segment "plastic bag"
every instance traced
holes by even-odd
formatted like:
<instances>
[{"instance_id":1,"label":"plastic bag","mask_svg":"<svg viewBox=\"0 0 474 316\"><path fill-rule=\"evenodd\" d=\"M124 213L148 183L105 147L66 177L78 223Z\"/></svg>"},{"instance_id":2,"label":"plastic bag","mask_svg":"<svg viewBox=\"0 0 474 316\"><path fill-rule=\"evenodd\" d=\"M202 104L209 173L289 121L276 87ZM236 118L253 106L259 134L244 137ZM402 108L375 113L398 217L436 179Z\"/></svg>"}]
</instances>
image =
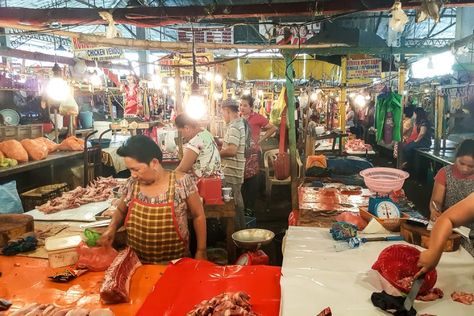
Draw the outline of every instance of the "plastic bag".
<instances>
[{"instance_id":1,"label":"plastic bag","mask_svg":"<svg viewBox=\"0 0 474 316\"><path fill-rule=\"evenodd\" d=\"M270 122L275 126L281 125L280 124L281 118L284 107L285 108L286 104L285 99L286 89L284 86L281 90L280 94L277 101L273 103L273 105L270 114Z\"/></svg>"},{"instance_id":2,"label":"plastic bag","mask_svg":"<svg viewBox=\"0 0 474 316\"><path fill-rule=\"evenodd\" d=\"M74 136L71 136L62 141L58 148L59 150L64 151L83 151L84 149L84 141Z\"/></svg>"},{"instance_id":3,"label":"plastic bag","mask_svg":"<svg viewBox=\"0 0 474 316\"><path fill-rule=\"evenodd\" d=\"M334 240L347 240L353 237L357 237L357 226L347 222L337 222L332 225L332 226L330 230L331 235Z\"/></svg>"},{"instance_id":4,"label":"plastic bag","mask_svg":"<svg viewBox=\"0 0 474 316\"><path fill-rule=\"evenodd\" d=\"M406 286L399 281L408 277L413 277L419 270L417 263L421 252L416 248L411 246L396 244L398 245L393 245L386 248L379 254L377 261L373 264L372 268L380 273L392 285L401 291L407 293L409 292L410 288ZM419 294L425 294L434 287L437 279L437 274L436 270L432 270L425 274L424 281L420 289Z\"/></svg>"},{"instance_id":5,"label":"plastic bag","mask_svg":"<svg viewBox=\"0 0 474 316\"><path fill-rule=\"evenodd\" d=\"M77 261L76 266L79 268L84 268L88 269L92 271L105 271L112 263L115 258L118 254L116 250L111 247L89 247L86 243L82 242L77 246L77 252L79 255L78 263Z\"/></svg>"},{"instance_id":6,"label":"plastic bag","mask_svg":"<svg viewBox=\"0 0 474 316\"><path fill-rule=\"evenodd\" d=\"M17 160L19 162L28 162L28 154L27 152L20 142L16 140L7 140L0 143L0 149L6 157Z\"/></svg>"},{"instance_id":7,"label":"plastic bag","mask_svg":"<svg viewBox=\"0 0 474 316\"><path fill-rule=\"evenodd\" d=\"M0 185L0 205L3 205L0 208L0 214L23 213L23 208L16 186L16 181L14 180L7 183Z\"/></svg>"},{"instance_id":8,"label":"plastic bag","mask_svg":"<svg viewBox=\"0 0 474 316\"><path fill-rule=\"evenodd\" d=\"M40 142L41 142L47 147L48 151L48 153L54 152L54 151L58 150L59 144L56 143L52 141L47 138L43 137L39 137L33 140Z\"/></svg>"},{"instance_id":9,"label":"plastic bag","mask_svg":"<svg viewBox=\"0 0 474 316\"><path fill-rule=\"evenodd\" d=\"M48 149L46 145L43 142L37 141L30 139L24 139L20 141L20 142L27 152L30 159L34 161L42 160L46 158L48 154Z\"/></svg>"}]
</instances>

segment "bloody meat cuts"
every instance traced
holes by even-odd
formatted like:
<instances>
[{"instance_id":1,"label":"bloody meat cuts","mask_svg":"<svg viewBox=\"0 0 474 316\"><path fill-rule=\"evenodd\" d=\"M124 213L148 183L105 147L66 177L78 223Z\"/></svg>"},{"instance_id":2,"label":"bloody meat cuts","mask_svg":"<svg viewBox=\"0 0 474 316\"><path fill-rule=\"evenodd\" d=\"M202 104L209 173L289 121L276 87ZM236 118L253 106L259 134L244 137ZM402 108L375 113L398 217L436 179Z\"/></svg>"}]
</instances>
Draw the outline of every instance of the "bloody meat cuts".
<instances>
[{"instance_id":1,"label":"bloody meat cuts","mask_svg":"<svg viewBox=\"0 0 474 316\"><path fill-rule=\"evenodd\" d=\"M76 208L87 203L104 201L113 198L113 194L112 189L119 185L118 180L111 177L106 178L104 177L100 177L93 181L85 188L79 186L73 190L64 193L59 197L53 199L42 205L37 207L37 209L44 213L49 214L72 208Z\"/></svg>"},{"instance_id":2,"label":"bloody meat cuts","mask_svg":"<svg viewBox=\"0 0 474 316\"><path fill-rule=\"evenodd\" d=\"M127 302L129 301L129 291L131 279L135 271L141 264L135 252L129 247L119 253L105 273L104 280L100 290L100 296L103 301L108 304L113 304Z\"/></svg>"},{"instance_id":3,"label":"bloody meat cuts","mask_svg":"<svg viewBox=\"0 0 474 316\"><path fill-rule=\"evenodd\" d=\"M415 298L418 300L425 301L433 301L438 299L443 298L444 294L442 290L438 288L434 288L430 290L429 291L427 294L423 295L419 295Z\"/></svg>"},{"instance_id":4,"label":"bloody meat cuts","mask_svg":"<svg viewBox=\"0 0 474 316\"><path fill-rule=\"evenodd\" d=\"M451 294L451 298L455 301L468 305L472 305L472 304L474 300L474 294L465 292L457 291L456 291Z\"/></svg>"},{"instance_id":5,"label":"bloody meat cuts","mask_svg":"<svg viewBox=\"0 0 474 316\"><path fill-rule=\"evenodd\" d=\"M236 292L234 293L223 293L216 296L209 300L205 300L200 303L194 307L191 311L187 313L187 316L259 316L251 310L251 304L249 303L250 297L247 293L243 292Z\"/></svg>"}]
</instances>

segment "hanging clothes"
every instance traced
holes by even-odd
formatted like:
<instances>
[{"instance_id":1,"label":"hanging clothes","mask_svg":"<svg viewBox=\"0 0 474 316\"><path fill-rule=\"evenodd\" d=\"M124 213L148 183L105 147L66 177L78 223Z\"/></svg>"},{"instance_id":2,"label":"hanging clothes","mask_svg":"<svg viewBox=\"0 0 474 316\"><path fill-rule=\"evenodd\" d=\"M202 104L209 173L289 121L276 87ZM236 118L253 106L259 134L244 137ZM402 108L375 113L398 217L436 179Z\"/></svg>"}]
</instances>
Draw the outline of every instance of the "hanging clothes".
<instances>
[{"instance_id":1,"label":"hanging clothes","mask_svg":"<svg viewBox=\"0 0 474 316\"><path fill-rule=\"evenodd\" d=\"M402 97L401 95L393 92L387 92L389 93L384 93L378 96L377 100L376 109L376 118L375 123L377 131L376 136L376 141L379 142L383 138L386 140L401 141L402 106L401 101ZM386 122L391 120L390 126L385 126ZM392 135L384 135L388 133Z\"/></svg>"}]
</instances>

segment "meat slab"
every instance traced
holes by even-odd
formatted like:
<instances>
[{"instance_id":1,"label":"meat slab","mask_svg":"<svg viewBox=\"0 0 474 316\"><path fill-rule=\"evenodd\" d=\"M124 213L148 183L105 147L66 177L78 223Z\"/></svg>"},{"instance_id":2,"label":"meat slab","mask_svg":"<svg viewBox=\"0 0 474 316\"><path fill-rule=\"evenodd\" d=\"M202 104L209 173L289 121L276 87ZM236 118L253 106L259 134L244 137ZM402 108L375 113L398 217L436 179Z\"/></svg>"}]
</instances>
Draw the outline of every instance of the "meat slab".
<instances>
[{"instance_id":1,"label":"meat slab","mask_svg":"<svg viewBox=\"0 0 474 316\"><path fill-rule=\"evenodd\" d=\"M454 301L462 303L468 305L472 305L472 304L474 300L474 294L472 293L463 292L459 291L456 291L451 294L451 297Z\"/></svg>"},{"instance_id":2,"label":"meat slab","mask_svg":"<svg viewBox=\"0 0 474 316\"><path fill-rule=\"evenodd\" d=\"M214 297L209 300L205 300L195 306L191 311L186 314L186 316L257 316L259 315L252 311L250 301L249 303L250 297L247 293L243 292L237 292L233 293L223 293L218 295Z\"/></svg>"},{"instance_id":3,"label":"meat slab","mask_svg":"<svg viewBox=\"0 0 474 316\"><path fill-rule=\"evenodd\" d=\"M37 209L44 213L49 214L68 209L76 208L84 204L103 201L113 198L113 188L119 185L118 180L111 177L106 178L104 177L100 177L93 181L85 188L80 186L70 191L64 193L59 197L53 199L42 205L37 207Z\"/></svg>"},{"instance_id":4,"label":"meat slab","mask_svg":"<svg viewBox=\"0 0 474 316\"><path fill-rule=\"evenodd\" d=\"M113 304L127 302L129 301L129 291L131 279L136 269L141 266L141 263L135 252L129 247L119 253L105 273L104 280L100 290L100 298L107 304Z\"/></svg>"}]
</instances>

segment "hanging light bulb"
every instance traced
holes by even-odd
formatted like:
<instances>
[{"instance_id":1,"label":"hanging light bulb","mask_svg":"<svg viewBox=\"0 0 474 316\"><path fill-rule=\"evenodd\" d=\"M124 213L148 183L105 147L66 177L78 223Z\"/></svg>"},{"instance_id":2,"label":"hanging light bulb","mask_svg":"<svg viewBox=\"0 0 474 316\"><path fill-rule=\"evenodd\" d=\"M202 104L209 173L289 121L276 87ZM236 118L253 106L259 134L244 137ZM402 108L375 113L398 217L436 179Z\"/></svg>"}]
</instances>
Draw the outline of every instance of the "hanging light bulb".
<instances>
[{"instance_id":1,"label":"hanging light bulb","mask_svg":"<svg viewBox=\"0 0 474 316\"><path fill-rule=\"evenodd\" d=\"M58 77L54 77L49 80L49 81L46 88L47 95L52 99L56 101L62 101L66 99L69 94L69 86L67 82L63 79Z\"/></svg>"},{"instance_id":2,"label":"hanging light bulb","mask_svg":"<svg viewBox=\"0 0 474 316\"><path fill-rule=\"evenodd\" d=\"M223 93L218 92L214 92L213 97L215 100L221 100L223 95L221 94Z\"/></svg>"},{"instance_id":3,"label":"hanging light bulb","mask_svg":"<svg viewBox=\"0 0 474 316\"><path fill-rule=\"evenodd\" d=\"M216 84L218 84L222 83L223 78L222 77L220 74L216 74L214 79Z\"/></svg>"},{"instance_id":4,"label":"hanging light bulb","mask_svg":"<svg viewBox=\"0 0 474 316\"><path fill-rule=\"evenodd\" d=\"M311 92L310 99L312 102L313 102L317 100L318 96L319 95L315 92L313 92L312 94Z\"/></svg>"},{"instance_id":5,"label":"hanging light bulb","mask_svg":"<svg viewBox=\"0 0 474 316\"><path fill-rule=\"evenodd\" d=\"M357 95L353 92L351 92L349 95L350 98L352 99Z\"/></svg>"},{"instance_id":6,"label":"hanging light bulb","mask_svg":"<svg viewBox=\"0 0 474 316\"><path fill-rule=\"evenodd\" d=\"M258 97L262 97L263 95L263 91L261 90L257 90L257 95Z\"/></svg>"},{"instance_id":7,"label":"hanging light bulb","mask_svg":"<svg viewBox=\"0 0 474 316\"><path fill-rule=\"evenodd\" d=\"M434 67L431 55L428 60L427 67L429 69L433 69Z\"/></svg>"},{"instance_id":8,"label":"hanging light bulb","mask_svg":"<svg viewBox=\"0 0 474 316\"><path fill-rule=\"evenodd\" d=\"M245 89L244 91L243 89L243 95L250 95L250 93L251 93L249 89Z\"/></svg>"},{"instance_id":9,"label":"hanging light bulb","mask_svg":"<svg viewBox=\"0 0 474 316\"><path fill-rule=\"evenodd\" d=\"M371 98L371 96L370 95L366 95L365 98L366 100L370 100Z\"/></svg>"},{"instance_id":10,"label":"hanging light bulb","mask_svg":"<svg viewBox=\"0 0 474 316\"><path fill-rule=\"evenodd\" d=\"M186 81L182 80L180 83L180 85L182 89L186 89L188 85Z\"/></svg>"},{"instance_id":11,"label":"hanging light bulb","mask_svg":"<svg viewBox=\"0 0 474 316\"><path fill-rule=\"evenodd\" d=\"M97 73L98 72L94 72L91 76L90 78L90 82L93 86L98 87L102 85L102 81L100 77Z\"/></svg>"},{"instance_id":12,"label":"hanging light bulb","mask_svg":"<svg viewBox=\"0 0 474 316\"><path fill-rule=\"evenodd\" d=\"M365 97L359 94L355 97L354 102L357 106L362 107L366 105L366 101Z\"/></svg>"},{"instance_id":13,"label":"hanging light bulb","mask_svg":"<svg viewBox=\"0 0 474 316\"><path fill-rule=\"evenodd\" d=\"M169 78L168 78L167 82L170 87L175 85L175 79L171 77Z\"/></svg>"},{"instance_id":14,"label":"hanging light bulb","mask_svg":"<svg viewBox=\"0 0 474 316\"><path fill-rule=\"evenodd\" d=\"M213 77L213 74L209 71L207 71L205 75L205 78L207 81L211 81Z\"/></svg>"}]
</instances>

